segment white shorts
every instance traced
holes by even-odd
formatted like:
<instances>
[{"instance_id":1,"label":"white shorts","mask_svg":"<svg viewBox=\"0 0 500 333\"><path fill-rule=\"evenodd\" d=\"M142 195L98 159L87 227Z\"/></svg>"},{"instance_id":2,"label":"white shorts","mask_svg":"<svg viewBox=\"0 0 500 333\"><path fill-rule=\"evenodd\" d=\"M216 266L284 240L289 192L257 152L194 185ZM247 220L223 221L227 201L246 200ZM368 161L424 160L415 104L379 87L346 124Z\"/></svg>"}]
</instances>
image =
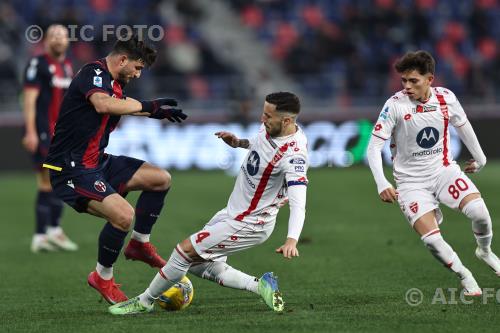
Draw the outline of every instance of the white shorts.
<instances>
[{"instance_id":1,"label":"white shorts","mask_svg":"<svg viewBox=\"0 0 500 333\"><path fill-rule=\"evenodd\" d=\"M227 255L249 248L262 243L268 239L274 228L275 224L275 220L269 222L256 224L238 221L231 218L227 213L225 208L214 215L214 217L206 224L202 230L191 235L190 240L195 250L199 256L206 260L219 261L225 261Z\"/></svg>"},{"instance_id":2,"label":"white shorts","mask_svg":"<svg viewBox=\"0 0 500 333\"><path fill-rule=\"evenodd\" d=\"M422 215L435 209L437 222L442 223L442 213L438 206L440 202L453 209L458 209L463 198L472 193L479 193L479 191L472 181L464 174L456 163L442 169L439 174L423 182L413 183L401 181L397 189L398 193L398 202L403 213L412 226Z\"/></svg>"}]
</instances>

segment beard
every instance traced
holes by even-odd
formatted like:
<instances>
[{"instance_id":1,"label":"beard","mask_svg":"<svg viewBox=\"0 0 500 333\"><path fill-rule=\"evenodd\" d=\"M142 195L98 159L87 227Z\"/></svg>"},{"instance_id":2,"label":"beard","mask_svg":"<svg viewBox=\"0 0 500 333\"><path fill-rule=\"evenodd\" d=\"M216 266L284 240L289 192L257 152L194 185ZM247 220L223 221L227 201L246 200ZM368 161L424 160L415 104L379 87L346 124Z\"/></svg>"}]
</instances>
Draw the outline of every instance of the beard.
<instances>
[{"instance_id":1,"label":"beard","mask_svg":"<svg viewBox=\"0 0 500 333\"><path fill-rule=\"evenodd\" d=\"M281 122L274 127L266 127L266 132L272 137L274 137L279 136L279 135L282 131L282 126Z\"/></svg>"},{"instance_id":2,"label":"beard","mask_svg":"<svg viewBox=\"0 0 500 333\"><path fill-rule=\"evenodd\" d=\"M119 73L118 76L117 80L123 88L130 80L129 76L125 73Z\"/></svg>"}]
</instances>

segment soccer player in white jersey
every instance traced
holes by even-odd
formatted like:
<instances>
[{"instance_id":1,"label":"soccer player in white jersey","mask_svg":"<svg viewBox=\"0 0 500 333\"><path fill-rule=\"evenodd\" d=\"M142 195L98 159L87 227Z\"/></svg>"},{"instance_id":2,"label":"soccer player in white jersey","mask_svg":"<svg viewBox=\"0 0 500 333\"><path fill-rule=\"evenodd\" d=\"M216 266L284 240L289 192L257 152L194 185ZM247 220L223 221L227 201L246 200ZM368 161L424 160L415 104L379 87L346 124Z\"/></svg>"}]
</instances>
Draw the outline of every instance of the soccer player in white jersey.
<instances>
[{"instance_id":1,"label":"soccer player in white jersey","mask_svg":"<svg viewBox=\"0 0 500 333\"><path fill-rule=\"evenodd\" d=\"M482 292L472 274L462 263L455 251L442 237L439 227L443 217L439 207L439 202L460 211L472 221L472 229L477 243L476 256L490 266L500 276L500 262L497 256L491 251L492 229L491 219L487 208L476 186L465 174L478 172L486 163L486 158L462 107L454 94L446 88L432 87L434 77L435 61L429 53L424 51L408 52L396 62L395 69L401 76L402 84L404 89L387 100L374 127L367 153L369 164L377 185L378 192L382 201L390 203L397 201L403 213L413 228L420 236L425 245L436 258L458 276L464 289L464 295L480 296ZM449 126L453 126L473 157L466 163L464 173L453 159L450 150L450 139ZM381 155L381 151L387 139L391 139L391 150L393 154L393 172L397 190L384 177Z\"/></svg>"},{"instance_id":2,"label":"soccer player in white jersey","mask_svg":"<svg viewBox=\"0 0 500 333\"><path fill-rule=\"evenodd\" d=\"M251 291L262 296L267 305L275 311L282 312L285 304L279 291L276 277L270 272L266 273L259 279L237 270L226 263L227 256L239 251L247 249L264 242L272 234L279 208L288 202L290 207L287 240L275 251L290 259L299 255L297 244L305 219L306 190L308 181L306 174L308 166L307 141L303 132L295 122L300 109L300 102L297 96L288 92L277 92L266 96L261 120L263 124L257 136L253 140L239 139L230 132L217 132L216 135L233 148L241 147L248 150L226 208L218 212L205 226L202 230L193 234L175 247L168 262L159 272L141 295L110 307L109 311L116 315L150 312L153 308L154 300L176 283L188 272L227 287Z\"/></svg>"}]
</instances>

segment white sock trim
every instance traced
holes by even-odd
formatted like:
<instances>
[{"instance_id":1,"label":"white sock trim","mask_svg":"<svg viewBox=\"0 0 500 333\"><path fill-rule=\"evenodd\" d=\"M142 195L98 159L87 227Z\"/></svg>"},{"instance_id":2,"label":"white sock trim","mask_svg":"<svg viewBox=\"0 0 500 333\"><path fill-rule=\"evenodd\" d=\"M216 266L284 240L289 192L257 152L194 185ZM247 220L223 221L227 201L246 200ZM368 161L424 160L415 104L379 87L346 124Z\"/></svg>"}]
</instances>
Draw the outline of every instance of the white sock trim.
<instances>
[{"instance_id":1,"label":"white sock trim","mask_svg":"<svg viewBox=\"0 0 500 333\"><path fill-rule=\"evenodd\" d=\"M143 293L139 295L139 299L142 305L148 307L150 307L158 297L154 297L150 295L149 288L148 287Z\"/></svg>"},{"instance_id":2,"label":"white sock trim","mask_svg":"<svg viewBox=\"0 0 500 333\"><path fill-rule=\"evenodd\" d=\"M51 226L48 226L47 229L47 234L55 236L62 234L63 232L62 228L59 226L55 227Z\"/></svg>"},{"instance_id":3,"label":"white sock trim","mask_svg":"<svg viewBox=\"0 0 500 333\"><path fill-rule=\"evenodd\" d=\"M98 274L101 278L105 280L109 280L113 278L113 267L106 267L102 265L99 263L97 263L96 268L96 270Z\"/></svg>"},{"instance_id":4,"label":"white sock trim","mask_svg":"<svg viewBox=\"0 0 500 333\"><path fill-rule=\"evenodd\" d=\"M440 233L440 229L439 228L435 228L437 229L434 229L421 236L422 241L423 240L429 236L433 235L434 234Z\"/></svg>"},{"instance_id":5,"label":"white sock trim","mask_svg":"<svg viewBox=\"0 0 500 333\"><path fill-rule=\"evenodd\" d=\"M150 238L150 234L146 234L140 233L134 230L133 230L131 238L136 240L142 243L145 243L149 242Z\"/></svg>"}]
</instances>

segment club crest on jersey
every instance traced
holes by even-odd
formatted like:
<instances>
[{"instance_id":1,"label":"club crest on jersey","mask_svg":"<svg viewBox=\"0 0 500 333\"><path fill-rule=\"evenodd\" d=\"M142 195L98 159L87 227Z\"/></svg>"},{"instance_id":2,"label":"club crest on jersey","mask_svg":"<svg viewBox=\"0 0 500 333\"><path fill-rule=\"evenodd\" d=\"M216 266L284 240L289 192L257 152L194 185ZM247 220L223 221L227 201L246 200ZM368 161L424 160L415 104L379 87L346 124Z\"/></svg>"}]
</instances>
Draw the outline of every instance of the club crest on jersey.
<instances>
[{"instance_id":1,"label":"club crest on jersey","mask_svg":"<svg viewBox=\"0 0 500 333\"><path fill-rule=\"evenodd\" d=\"M252 151L249 155L247 162L247 171L250 176L253 176L257 174L259 170L260 161L260 157L258 153L256 151Z\"/></svg>"},{"instance_id":2,"label":"club crest on jersey","mask_svg":"<svg viewBox=\"0 0 500 333\"><path fill-rule=\"evenodd\" d=\"M106 186L104 182L99 180L97 180L96 182L95 180L94 187L97 191L102 193L106 191Z\"/></svg>"},{"instance_id":3,"label":"club crest on jersey","mask_svg":"<svg viewBox=\"0 0 500 333\"><path fill-rule=\"evenodd\" d=\"M415 214L418 212L419 206L418 208L418 203L416 202L412 202L409 206L410 210Z\"/></svg>"},{"instance_id":4,"label":"club crest on jersey","mask_svg":"<svg viewBox=\"0 0 500 333\"><path fill-rule=\"evenodd\" d=\"M418 145L422 148L427 149L432 148L437 142L439 138L439 133L437 129L433 127L425 127L417 134L416 141Z\"/></svg>"},{"instance_id":5,"label":"club crest on jersey","mask_svg":"<svg viewBox=\"0 0 500 333\"><path fill-rule=\"evenodd\" d=\"M413 114L420 113L434 112L437 111L437 106L433 105L417 105L416 108L413 108L412 111Z\"/></svg>"},{"instance_id":6,"label":"club crest on jersey","mask_svg":"<svg viewBox=\"0 0 500 333\"><path fill-rule=\"evenodd\" d=\"M102 78L98 76L94 76L93 79L93 84L98 87L102 87Z\"/></svg>"}]
</instances>

